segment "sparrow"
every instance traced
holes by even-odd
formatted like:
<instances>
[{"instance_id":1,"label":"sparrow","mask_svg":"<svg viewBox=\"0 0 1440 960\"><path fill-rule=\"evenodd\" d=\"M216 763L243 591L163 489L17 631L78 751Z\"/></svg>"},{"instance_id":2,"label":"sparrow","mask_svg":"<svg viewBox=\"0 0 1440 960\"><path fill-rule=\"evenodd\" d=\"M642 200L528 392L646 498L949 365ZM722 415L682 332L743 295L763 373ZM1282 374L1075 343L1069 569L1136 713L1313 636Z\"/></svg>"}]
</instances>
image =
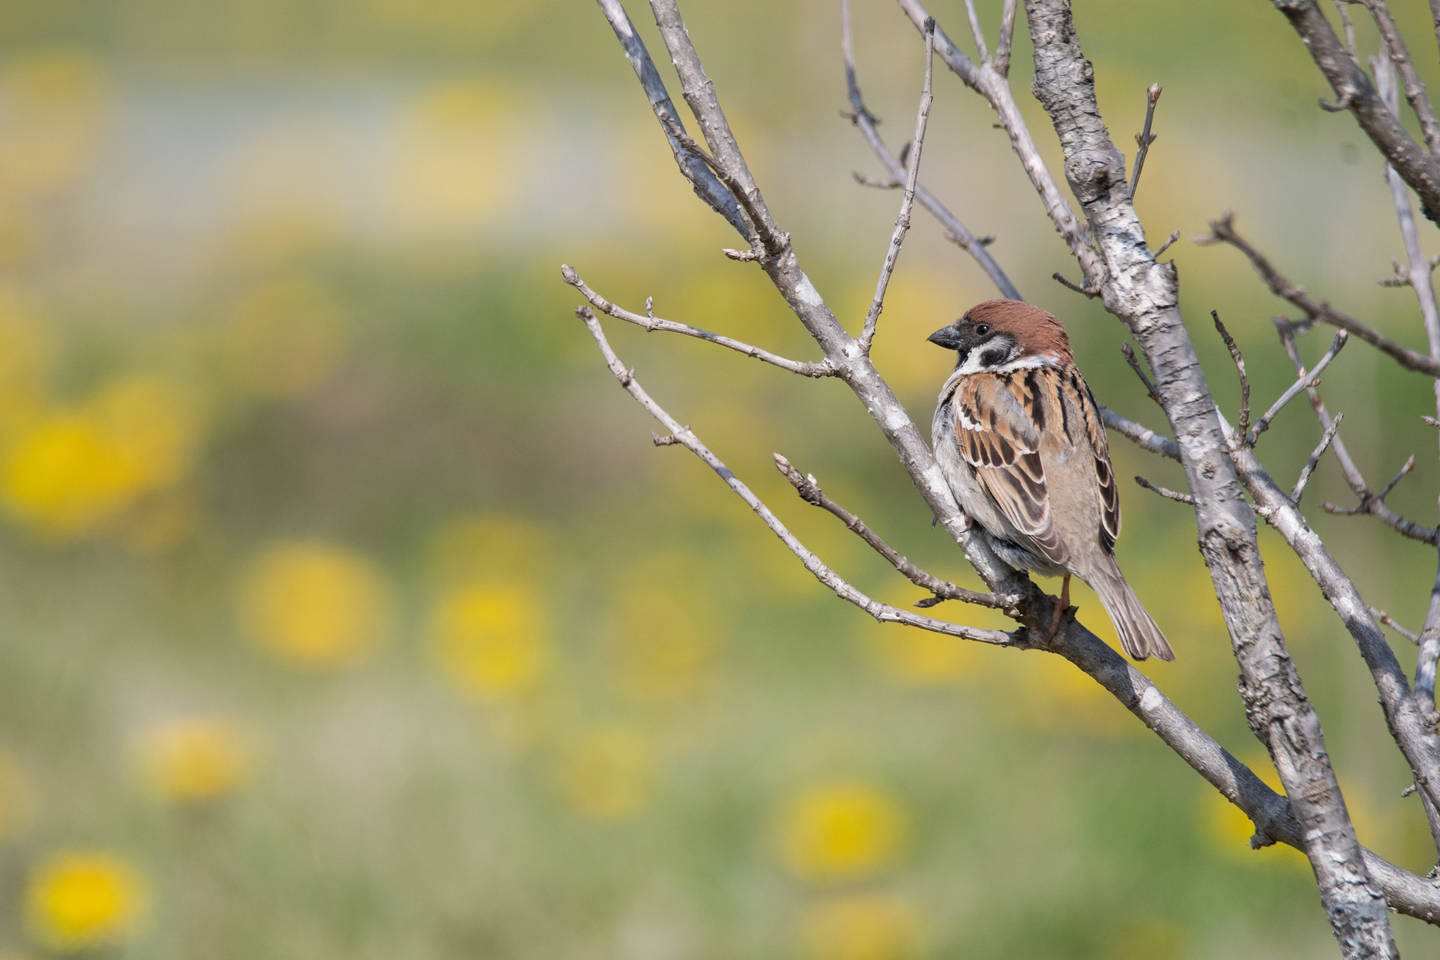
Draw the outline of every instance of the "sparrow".
<instances>
[{"instance_id":1,"label":"sparrow","mask_svg":"<svg viewBox=\"0 0 1440 960\"><path fill-rule=\"evenodd\" d=\"M958 353L957 365L941 387L932 424L932 445L943 474L964 512L991 535L997 555L1011 567L1065 578L1052 630L1067 607L1071 574L1093 587L1114 625L1126 653L1138 661L1153 655L1167 661L1175 659L1171 648L1122 575L1113 552L1120 528L1119 500L1104 427L1093 395L1077 368L1062 324L1052 313L1021 301L994 299L977 304L956 321L932 333L927 340Z\"/></svg>"}]
</instances>

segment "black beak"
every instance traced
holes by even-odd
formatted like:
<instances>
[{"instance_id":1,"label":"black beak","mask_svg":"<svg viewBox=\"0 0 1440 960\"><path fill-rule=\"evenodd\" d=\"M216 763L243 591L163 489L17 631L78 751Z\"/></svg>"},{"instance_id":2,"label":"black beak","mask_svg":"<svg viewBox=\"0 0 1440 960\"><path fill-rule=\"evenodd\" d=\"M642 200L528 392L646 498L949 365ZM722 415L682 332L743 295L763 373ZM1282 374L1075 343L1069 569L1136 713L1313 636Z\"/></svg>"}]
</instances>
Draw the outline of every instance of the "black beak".
<instances>
[{"instance_id":1,"label":"black beak","mask_svg":"<svg viewBox=\"0 0 1440 960\"><path fill-rule=\"evenodd\" d=\"M963 343L956 325L952 324L941 328L930 335L927 340L947 349L959 350Z\"/></svg>"}]
</instances>

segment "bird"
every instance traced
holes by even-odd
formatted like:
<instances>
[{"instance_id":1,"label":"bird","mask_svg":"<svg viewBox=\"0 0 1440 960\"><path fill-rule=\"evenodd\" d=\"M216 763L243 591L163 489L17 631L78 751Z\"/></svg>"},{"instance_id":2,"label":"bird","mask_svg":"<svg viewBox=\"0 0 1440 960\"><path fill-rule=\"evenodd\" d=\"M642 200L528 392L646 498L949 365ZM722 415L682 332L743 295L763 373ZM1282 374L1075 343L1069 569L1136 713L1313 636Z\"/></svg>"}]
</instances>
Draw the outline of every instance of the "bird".
<instances>
[{"instance_id":1,"label":"bird","mask_svg":"<svg viewBox=\"0 0 1440 960\"><path fill-rule=\"evenodd\" d=\"M1125 652L1134 659L1174 660L1174 651L1122 575L1113 552L1120 529L1120 505L1104 427L1096 402L1075 363L1066 332L1055 314L1018 300L994 299L979 303L927 339L958 354L956 366L941 387L932 424L932 445L943 475L964 512L990 534L997 556L1014 569L1064 577L1061 601L1051 625L1052 634L1069 602L1070 576L1077 576L1095 591L1113 623Z\"/></svg>"}]
</instances>

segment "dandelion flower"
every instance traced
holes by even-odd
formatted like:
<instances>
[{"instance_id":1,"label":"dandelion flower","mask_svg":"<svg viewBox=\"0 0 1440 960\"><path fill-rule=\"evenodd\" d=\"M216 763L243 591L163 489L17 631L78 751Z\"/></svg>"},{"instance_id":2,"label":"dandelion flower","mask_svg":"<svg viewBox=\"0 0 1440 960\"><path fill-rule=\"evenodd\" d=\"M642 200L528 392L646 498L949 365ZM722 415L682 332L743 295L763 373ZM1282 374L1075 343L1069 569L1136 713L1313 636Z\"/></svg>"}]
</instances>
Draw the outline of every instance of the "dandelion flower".
<instances>
[{"instance_id":1,"label":"dandelion flower","mask_svg":"<svg viewBox=\"0 0 1440 960\"><path fill-rule=\"evenodd\" d=\"M896 858L905 830L905 816L897 801L876 786L860 782L838 782L810 786L792 799L782 821L782 850L786 863L794 874L802 879L821 882L855 879L872 874L890 864Z\"/></svg>"},{"instance_id":2,"label":"dandelion flower","mask_svg":"<svg viewBox=\"0 0 1440 960\"><path fill-rule=\"evenodd\" d=\"M253 758L245 737L230 723L218 717L178 718L157 724L143 731L138 740L136 753L141 775L148 787L163 800L179 804L196 804L205 803L233 793L245 784L252 772Z\"/></svg>"},{"instance_id":3,"label":"dandelion flower","mask_svg":"<svg viewBox=\"0 0 1440 960\"><path fill-rule=\"evenodd\" d=\"M243 623L250 637L281 660L297 666L322 669L343 666L360 659L382 636L388 620L388 601L381 576L371 563L355 551L323 542L284 542L266 549L253 563L241 587L240 602Z\"/></svg>"},{"instance_id":4,"label":"dandelion flower","mask_svg":"<svg viewBox=\"0 0 1440 960\"><path fill-rule=\"evenodd\" d=\"M442 597L431 621L430 636L433 654L446 674L467 693L486 699L532 692L547 670L551 656L540 599L532 586L520 581L480 581L459 586Z\"/></svg>"},{"instance_id":5,"label":"dandelion flower","mask_svg":"<svg viewBox=\"0 0 1440 960\"><path fill-rule=\"evenodd\" d=\"M122 940L134 931L144 916L149 901L148 885L143 875L133 866L110 854L91 851L65 851L50 855L33 869L26 888L26 917L28 930L36 942L48 950L64 953L100 948Z\"/></svg>"}]
</instances>

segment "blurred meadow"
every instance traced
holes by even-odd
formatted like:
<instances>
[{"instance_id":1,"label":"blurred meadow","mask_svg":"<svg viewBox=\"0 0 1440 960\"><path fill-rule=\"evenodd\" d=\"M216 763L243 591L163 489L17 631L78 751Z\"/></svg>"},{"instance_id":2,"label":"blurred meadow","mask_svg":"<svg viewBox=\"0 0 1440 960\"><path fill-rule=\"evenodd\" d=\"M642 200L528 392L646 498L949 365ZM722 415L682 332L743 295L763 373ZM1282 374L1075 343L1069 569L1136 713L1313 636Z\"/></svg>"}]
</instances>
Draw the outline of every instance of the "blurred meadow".
<instances>
[{"instance_id":1,"label":"blurred meadow","mask_svg":"<svg viewBox=\"0 0 1440 960\"><path fill-rule=\"evenodd\" d=\"M563 261L610 299L807 358L815 351L758 270L720 256L737 238L689 193L607 24L590 2L51 0L0 9L0 957L522 958L1317 957L1335 950L1306 865L1294 850L1247 848L1251 825L1091 682L1062 663L878 625L822 589L716 478L680 449L652 449L652 424L606 372L559 276ZM1296 281L1407 345L1424 348L1411 292L1376 285L1403 253L1379 164L1351 118L1316 109L1327 89L1283 17L1259 0L1173 5L1076 0L1077 19L1115 142L1129 153L1151 81L1165 86L1138 205L1157 242L1175 228L1184 308L1222 404L1233 417L1239 390L1207 313L1217 308L1244 348L1260 408L1292 379L1269 320L1280 309L1235 251L1188 242L1223 210ZM878 168L847 121L835 2L684 4L692 33L770 205L829 304L858 330L900 198L851 181ZM975 585L867 417L839 383L805 381L700 343L610 326L612 343L657 399L704 438L824 559L873 596L904 606L920 595L830 518L800 503L769 462L777 449L929 570ZM1025 296L1065 317L1081 364L1101 401L1158 428L1163 423L1120 357L1121 325L1049 276L1075 272L984 103L939 69L922 177L991 247ZM1353 644L1279 537L1264 531L1271 586L1364 844L1422 874L1435 856ZM1148 669L1179 704L1259 772L1269 765L1244 723L1231 655L1186 509L1126 483L1120 561L1180 654ZM1325 396L1373 485L1418 455L1392 504L1431 525L1439 480L1429 385L1356 342L1325 374ZM980 271L918 210L880 325L876 362L922 425L949 364L923 337L992 292ZM1434 575L1434 554L1370 521L1322 514L1319 502L1351 498L1329 459L1306 494L1312 520L1376 605L1418 629ZM892 4L857 0L859 81L895 148L909 135L921 72L921 44ZM1320 434L1304 403L1294 403L1260 446L1287 485ZM1049 123L1029 97L1029 44L1019 29L1013 81L1032 131L1060 175ZM1423 4L1393 4L1427 81L1440 82ZM1179 470L1114 439L1117 473L1179 486ZM1408 956L1436 955L1435 931L1398 916L1395 933ZM1097 602L1080 589L1081 617L1110 637ZM628 4L652 52L663 51L644 7ZM960 42L963 6L932 8ZM945 606L941 615L997 626L984 612Z\"/></svg>"}]
</instances>

